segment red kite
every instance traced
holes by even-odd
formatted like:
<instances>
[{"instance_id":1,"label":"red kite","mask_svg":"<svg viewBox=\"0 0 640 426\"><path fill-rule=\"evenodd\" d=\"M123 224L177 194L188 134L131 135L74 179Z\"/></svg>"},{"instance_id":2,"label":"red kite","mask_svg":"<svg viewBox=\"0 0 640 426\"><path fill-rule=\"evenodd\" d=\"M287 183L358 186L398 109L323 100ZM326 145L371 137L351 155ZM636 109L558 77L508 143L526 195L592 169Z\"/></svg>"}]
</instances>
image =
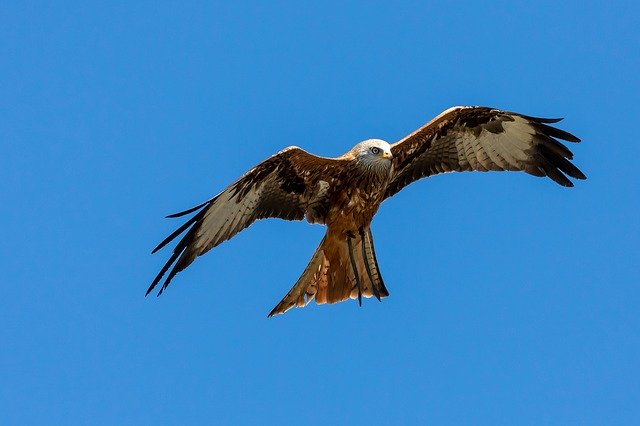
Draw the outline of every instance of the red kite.
<instances>
[{"instance_id":1,"label":"red kite","mask_svg":"<svg viewBox=\"0 0 640 426\"><path fill-rule=\"evenodd\" d=\"M156 247L153 254L186 230L169 259L149 287L147 294L153 290L167 271L171 269L158 294L164 291L174 276L192 263L195 259L252 224L255 220L274 217L289 220L300 220L327 225L326 234L301 276L290 291L268 315L282 314L294 306L303 307L315 298L317 304L340 302L349 298L375 297L379 300L389 294L382 279L375 254L370 224L381 203L409 184L421 178L452 171L524 171L535 176L547 176L562 186L572 187L573 183L567 178L586 179L585 175L569 161L573 156L570 150L557 139L579 143L578 137L549 125L562 119L539 118L485 107L454 107L444 112L427 124L393 145L377 139L363 141L338 158L319 157L296 147L288 147L259 164L218 195L195 207L167 217L177 217L198 212Z\"/></svg>"}]
</instances>

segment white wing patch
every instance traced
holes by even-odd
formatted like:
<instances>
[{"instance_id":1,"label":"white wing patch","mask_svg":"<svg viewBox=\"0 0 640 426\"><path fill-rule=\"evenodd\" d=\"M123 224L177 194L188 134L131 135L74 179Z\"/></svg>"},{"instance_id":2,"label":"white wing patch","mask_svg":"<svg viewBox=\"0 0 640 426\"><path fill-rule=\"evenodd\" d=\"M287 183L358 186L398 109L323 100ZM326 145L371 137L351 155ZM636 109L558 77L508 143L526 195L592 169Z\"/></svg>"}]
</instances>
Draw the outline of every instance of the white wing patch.
<instances>
[{"instance_id":1,"label":"white wing patch","mask_svg":"<svg viewBox=\"0 0 640 426\"><path fill-rule=\"evenodd\" d=\"M444 112L424 126L392 145L395 171L385 196L390 197L409 184L421 178L444 172L455 171L523 171L538 177L547 176L562 186L570 187L574 184L567 178L586 179L585 175L569 161L574 157L571 152L560 140L574 143L581 141L577 137L551 125L561 120L553 118L539 118L482 107L454 107Z\"/></svg>"},{"instance_id":2,"label":"white wing patch","mask_svg":"<svg viewBox=\"0 0 640 426\"><path fill-rule=\"evenodd\" d=\"M528 150L533 146L533 140L534 130L526 120L519 116L515 116L513 121L504 121L502 124L504 131L496 134L485 130L479 139L481 146L495 165L499 167L494 170L511 170L522 167L529 158Z\"/></svg>"},{"instance_id":3,"label":"white wing patch","mask_svg":"<svg viewBox=\"0 0 640 426\"><path fill-rule=\"evenodd\" d=\"M519 162L524 162L528 159L528 155L527 151L533 146L533 136L535 132L528 121L523 118L518 116L514 116L514 121L510 122L506 121L502 123L505 132L496 136L502 136L499 141L500 146L503 152L506 152Z\"/></svg>"},{"instance_id":4,"label":"white wing patch","mask_svg":"<svg viewBox=\"0 0 640 426\"><path fill-rule=\"evenodd\" d=\"M504 121L502 125L505 131L497 133L492 133L484 128L478 137L470 133L463 133L455 140L458 147L458 161L463 169L468 165L471 169L483 171L498 170L520 170L530 159L529 149L533 148L535 131L531 126L528 121L521 117L515 116L513 121Z\"/></svg>"},{"instance_id":5,"label":"white wing patch","mask_svg":"<svg viewBox=\"0 0 640 426\"><path fill-rule=\"evenodd\" d=\"M220 244L222 242L230 238L250 224L260 198L261 186L250 190L239 203L237 200L237 195L232 188L227 189L216 198L212 205L207 208L199 228L194 239L194 246L200 253Z\"/></svg>"}]
</instances>

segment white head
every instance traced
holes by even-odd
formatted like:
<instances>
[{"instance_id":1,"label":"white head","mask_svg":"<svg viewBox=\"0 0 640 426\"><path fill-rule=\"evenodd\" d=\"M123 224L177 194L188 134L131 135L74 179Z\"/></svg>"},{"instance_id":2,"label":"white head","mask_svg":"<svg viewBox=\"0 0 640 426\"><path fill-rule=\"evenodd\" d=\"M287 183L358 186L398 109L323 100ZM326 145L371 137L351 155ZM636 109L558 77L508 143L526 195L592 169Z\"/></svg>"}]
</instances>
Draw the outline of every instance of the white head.
<instances>
[{"instance_id":1,"label":"white head","mask_svg":"<svg viewBox=\"0 0 640 426\"><path fill-rule=\"evenodd\" d=\"M382 172L388 173L392 164L392 156L390 144L380 139L370 139L359 143L353 147L350 151L358 162L367 169L381 173Z\"/></svg>"}]
</instances>

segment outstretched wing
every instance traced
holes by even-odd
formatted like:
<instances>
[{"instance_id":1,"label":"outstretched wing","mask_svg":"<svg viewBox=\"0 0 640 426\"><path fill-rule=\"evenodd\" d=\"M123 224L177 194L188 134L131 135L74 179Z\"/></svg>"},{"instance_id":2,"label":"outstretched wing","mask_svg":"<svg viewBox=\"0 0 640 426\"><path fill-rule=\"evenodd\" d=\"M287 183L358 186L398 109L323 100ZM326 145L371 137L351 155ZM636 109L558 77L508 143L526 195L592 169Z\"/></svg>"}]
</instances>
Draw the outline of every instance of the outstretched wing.
<instances>
[{"instance_id":1,"label":"outstretched wing","mask_svg":"<svg viewBox=\"0 0 640 426\"><path fill-rule=\"evenodd\" d=\"M148 295L160 281L166 272L171 269L158 294L162 293L176 274L187 267L199 256L233 236L250 225L256 220L271 217L289 220L302 220L307 212L309 198L320 179L327 180L326 175L338 170L344 160L319 157L308 153L297 147L289 147L256 166L217 196L193 208L166 217L179 217L198 211L195 215L158 245L152 252L153 254L188 229L186 233L174 248L172 255L147 290Z\"/></svg>"},{"instance_id":2,"label":"outstretched wing","mask_svg":"<svg viewBox=\"0 0 640 426\"><path fill-rule=\"evenodd\" d=\"M569 161L574 157L571 151L556 139L578 143L580 139L569 133L548 125L562 119L538 118L490 108L465 106L452 108L445 111L423 127L391 146L394 162L394 173L385 196L390 197L409 184L421 178L444 172L459 171L523 171L536 176L548 176L560 185L570 187L574 185L566 176L578 179L586 179L585 175Z\"/></svg>"}]
</instances>

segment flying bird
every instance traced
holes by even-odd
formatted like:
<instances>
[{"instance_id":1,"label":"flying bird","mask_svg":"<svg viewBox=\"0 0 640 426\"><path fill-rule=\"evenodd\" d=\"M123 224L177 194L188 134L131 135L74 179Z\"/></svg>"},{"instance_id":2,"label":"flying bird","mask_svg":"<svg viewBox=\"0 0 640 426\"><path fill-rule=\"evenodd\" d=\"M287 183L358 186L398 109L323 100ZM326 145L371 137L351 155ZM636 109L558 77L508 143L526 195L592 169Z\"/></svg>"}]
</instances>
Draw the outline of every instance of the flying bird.
<instances>
[{"instance_id":1,"label":"flying bird","mask_svg":"<svg viewBox=\"0 0 640 426\"><path fill-rule=\"evenodd\" d=\"M284 298L274 307L269 316L284 313L293 307L303 307L315 298L316 304L335 303L351 298L362 304L362 297L380 299L389 295L381 275L375 253L370 224L381 203L414 181L437 174L456 171L522 171L538 177L546 176L566 188L574 185L568 178L586 179L585 175L569 161L573 158L572 152L558 140L580 142L578 137L550 125L562 119L540 118L486 107L458 106L446 110L424 126L393 144L375 138L360 142L342 156L335 158L320 157L293 146L279 152L256 166L219 194L203 203L185 211L167 216L172 218L195 214L155 248L153 254L186 231L173 250L172 254L147 290L147 296L169 271L158 293L162 294L176 274L186 268L199 256L232 237L258 219L277 218L288 220L306 220L310 223L326 225L326 233L301 276Z\"/></svg>"}]
</instances>

